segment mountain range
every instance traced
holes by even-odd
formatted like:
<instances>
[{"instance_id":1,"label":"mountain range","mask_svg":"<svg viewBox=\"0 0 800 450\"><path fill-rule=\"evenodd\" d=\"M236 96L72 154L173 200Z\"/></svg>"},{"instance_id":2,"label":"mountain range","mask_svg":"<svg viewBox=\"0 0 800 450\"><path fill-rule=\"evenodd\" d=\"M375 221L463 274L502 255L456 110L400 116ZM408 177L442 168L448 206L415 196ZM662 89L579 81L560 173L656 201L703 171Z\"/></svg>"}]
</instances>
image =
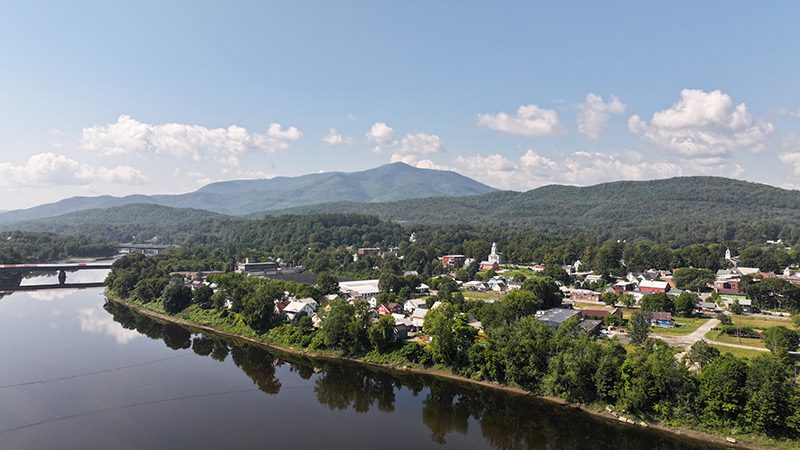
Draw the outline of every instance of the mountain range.
<instances>
[{"instance_id":1,"label":"mountain range","mask_svg":"<svg viewBox=\"0 0 800 450\"><path fill-rule=\"evenodd\" d=\"M489 193L496 189L454 172L415 168L403 163L394 163L359 172L330 172L291 177L277 177L272 179L227 181L210 184L190 193L174 195L132 195L121 197L106 196L90 197L74 197L52 203L21 210L0 213L0 225L53 217L90 209L102 209L131 204L152 204L171 207L200 209L230 215L243 215L315 204L345 201L364 203L393 201L417 198L441 196L467 196Z\"/></svg>"}]
</instances>

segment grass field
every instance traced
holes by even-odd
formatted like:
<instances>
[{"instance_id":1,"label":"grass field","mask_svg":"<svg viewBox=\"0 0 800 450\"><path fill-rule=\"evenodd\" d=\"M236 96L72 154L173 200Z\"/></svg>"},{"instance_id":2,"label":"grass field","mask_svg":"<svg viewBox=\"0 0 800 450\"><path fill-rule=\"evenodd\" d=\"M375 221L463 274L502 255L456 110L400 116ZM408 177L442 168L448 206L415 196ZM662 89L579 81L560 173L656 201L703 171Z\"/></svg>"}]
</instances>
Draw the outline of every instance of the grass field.
<instances>
[{"instance_id":1,"label":"grass field","mask_svg":"<svg viewBox=\"0 0 800 450\"><path fill-rule=\"evenodd\" d=\"M774 318L774 319L757 318L748 316L743 316L731 315L734 324L743 327L748 327L761 330L765 330L772 327L779 326L784 326L791 329L798 329L791 320L787 319Z\"/></svg>"},{"instance_id":2,"label":"grass field","mask_svg":"<svg viewBox=\"0 0 800 450\"><path fill-rule=\"evenodd\" d=\"M462 293L466 299L475 299L479 300L492 299L501 299L503 294L493 291L485 292L463 291Z\"/></svg>"},{"instance_id":3,"label":"grass field","mask_svg":"<svg viewBox=\"0 0 800 450\"><path fill-rule=\"evenodd\" d=\"M698 329L702 324L706 323L709 319L701 318L676 318L675 321L676 327L672 328L651 328L651 332L654 334L661 335L678 336L687 335Z\"/></svg>"},{"instance_id":4,"label":"grass field","mask_svg":"<svg viewBox=\"0 0 800 450\"><path fill-rule=\"evenodd\" d=\"M760 351L744 349L734 348L720 345L710 344L710 346L717 349L722 353L728 353L732 354L737 357L746 358L753 358L766 352L760 352Z\"/></svg>"},{"instance_id":5,"label":"grass field","mask_svg":"<svg viewBox=\"0 0 800 450\"><path fill-rule=\"evenodd\" d=\"M765 348L763 340L754 338L750 338L731 336L726 334L719 331L710 331L704 336L708 339L715 341L726 343L734 344L745 345L753 347Z\"/></svg>"}]
</instances>

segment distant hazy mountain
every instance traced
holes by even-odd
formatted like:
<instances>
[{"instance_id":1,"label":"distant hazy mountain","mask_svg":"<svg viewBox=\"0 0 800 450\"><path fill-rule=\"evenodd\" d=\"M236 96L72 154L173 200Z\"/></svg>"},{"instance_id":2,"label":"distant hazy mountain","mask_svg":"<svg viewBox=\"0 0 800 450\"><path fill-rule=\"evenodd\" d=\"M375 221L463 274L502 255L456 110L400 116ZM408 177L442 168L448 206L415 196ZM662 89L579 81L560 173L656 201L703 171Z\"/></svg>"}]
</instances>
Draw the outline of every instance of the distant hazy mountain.
<instances>
[{"instance_id":1,"label":"distant hazy mountain","mask_svg":"<svg viewBox=\"0 0 800 450\"><path fill-rule=\"evenodd\" d=\"M241 226L247 226L251 218L266 215L336 213L372 214L388 220L412 224L459 224L521 228L561 236L573 236L579 232L620 239L642 237L678 245L695 242L720 241L739 239L756 242L781 236L787 241L800 243L800 191L790 191L766 185L715 177L682 177L662 180L616 182L584 187L552 185L525 192L498 191L473 196L424 198L378 203L335 202L271 211L244 217L224 215L196 209L175 208L149 204L132 204L112 208L86 210L55 217L8 224L0 224L0 228L73 234L93 234L117 241L161 239L170 242L183 242L227 236ZM247 194L246 187L237 182L209 186L210 191L234 192L231 197Z\"/></svg>"},{"instance_id":2,"label":"distant hazy mountain","mask_svg":"<svg viewBox=\"0 0 800 450\"><path fill-rule=\"evenodd\" d=\"M0 214L0 225L57 216L83 210L107 208L129 204L153 204L182 208L193 208L233 215L244 215L265 211L322 203L345 201L364 203L381 202L436 196L467 196L487 193L496 190L455 172L414 168L402 163L393 163L365 171L348 173L338 172L312 174L296 177L278 177L266 180L245 180L221 182L208 185L194 192L178 195L135 195L123 197L102 196L98 197L74 197L53 203L22 210L11 211Z\"/></svg>"}]
</instances>

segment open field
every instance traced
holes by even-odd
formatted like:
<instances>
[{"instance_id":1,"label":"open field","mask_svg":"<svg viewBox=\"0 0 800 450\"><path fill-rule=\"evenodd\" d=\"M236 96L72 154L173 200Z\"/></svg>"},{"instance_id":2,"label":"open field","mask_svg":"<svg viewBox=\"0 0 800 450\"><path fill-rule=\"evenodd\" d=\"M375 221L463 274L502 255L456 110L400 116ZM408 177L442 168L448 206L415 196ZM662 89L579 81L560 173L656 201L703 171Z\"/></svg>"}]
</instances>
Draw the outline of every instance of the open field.
<instances>
[{"instance_id":1,"label":"open field","mask_svg":"<svg viewBox=\"0 0 800 450\"><path fill-rule=\"evenodd\" d=\"M492 291L484 292L466 291L462 291L463 295L464 295L465 299L474 299L478 300L493 299L501 299L503 295L500 293Z\"/></svg>"},{"instance_id":2,"label":"open field","mask_svg":"<svg viewBox=\"0 0 800 450\"><path fill-rule=\"evenodd\" d=\"M761 330L765 330L772 327L779 326L784 326L791 329L798 329L791 320L780 318L766 318L746 316L742 316L732 315L731 317L734 324L743 327L748 327Z\"/></svg>"},{"instance_id":3,"label":"open field","mask_svg":"<svg viewBox=\"0 0 800 450\"><path fill-rule=\"evenodd\" d=\"M754 338L750 338L731 336L721 332L717 331L710 331L704 336L708 339L715 341L732 344L736 344L749 346L754 347L765 348L763 340Z\"/></svg>"},{"instance_id":4,"label":"open field","mask_svg":"<svg viewBox=\"0 0 800 450\"><path fill-rule=\"evenodd\" d=\"M746 358L753 358L760 355L764 355L764 352L753 350L743 349L724 346L721 345L709 344L712 347L717 349L722 353L728 353L732 354L737 357Z\"/></svg>"}]
</instances>

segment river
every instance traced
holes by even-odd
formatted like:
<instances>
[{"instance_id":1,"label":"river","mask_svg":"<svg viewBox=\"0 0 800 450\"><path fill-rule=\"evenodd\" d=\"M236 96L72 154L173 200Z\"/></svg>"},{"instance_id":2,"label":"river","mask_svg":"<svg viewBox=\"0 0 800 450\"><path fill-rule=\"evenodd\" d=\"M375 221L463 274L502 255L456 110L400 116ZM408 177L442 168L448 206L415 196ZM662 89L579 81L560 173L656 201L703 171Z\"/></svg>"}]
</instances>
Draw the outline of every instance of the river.
<instances>
[{"instance_id":1,"label":"river","mask_svg":"<svg viewBox=\"0 0 800 450\"><path fill-rule=\"evenodd\" d=\"M177 449L267 448L274 449L420 449L424 448L489 449L711 449L718 447L646 429L609 422L572 409L509 393L417 375L398 374L349 363L322 362L272 353L251 345L196 334L178 326L159 323L105 300L100 287L95 289L18 292L0 299L0 448L7 449Z\"/></svg>"}]
</instances>

